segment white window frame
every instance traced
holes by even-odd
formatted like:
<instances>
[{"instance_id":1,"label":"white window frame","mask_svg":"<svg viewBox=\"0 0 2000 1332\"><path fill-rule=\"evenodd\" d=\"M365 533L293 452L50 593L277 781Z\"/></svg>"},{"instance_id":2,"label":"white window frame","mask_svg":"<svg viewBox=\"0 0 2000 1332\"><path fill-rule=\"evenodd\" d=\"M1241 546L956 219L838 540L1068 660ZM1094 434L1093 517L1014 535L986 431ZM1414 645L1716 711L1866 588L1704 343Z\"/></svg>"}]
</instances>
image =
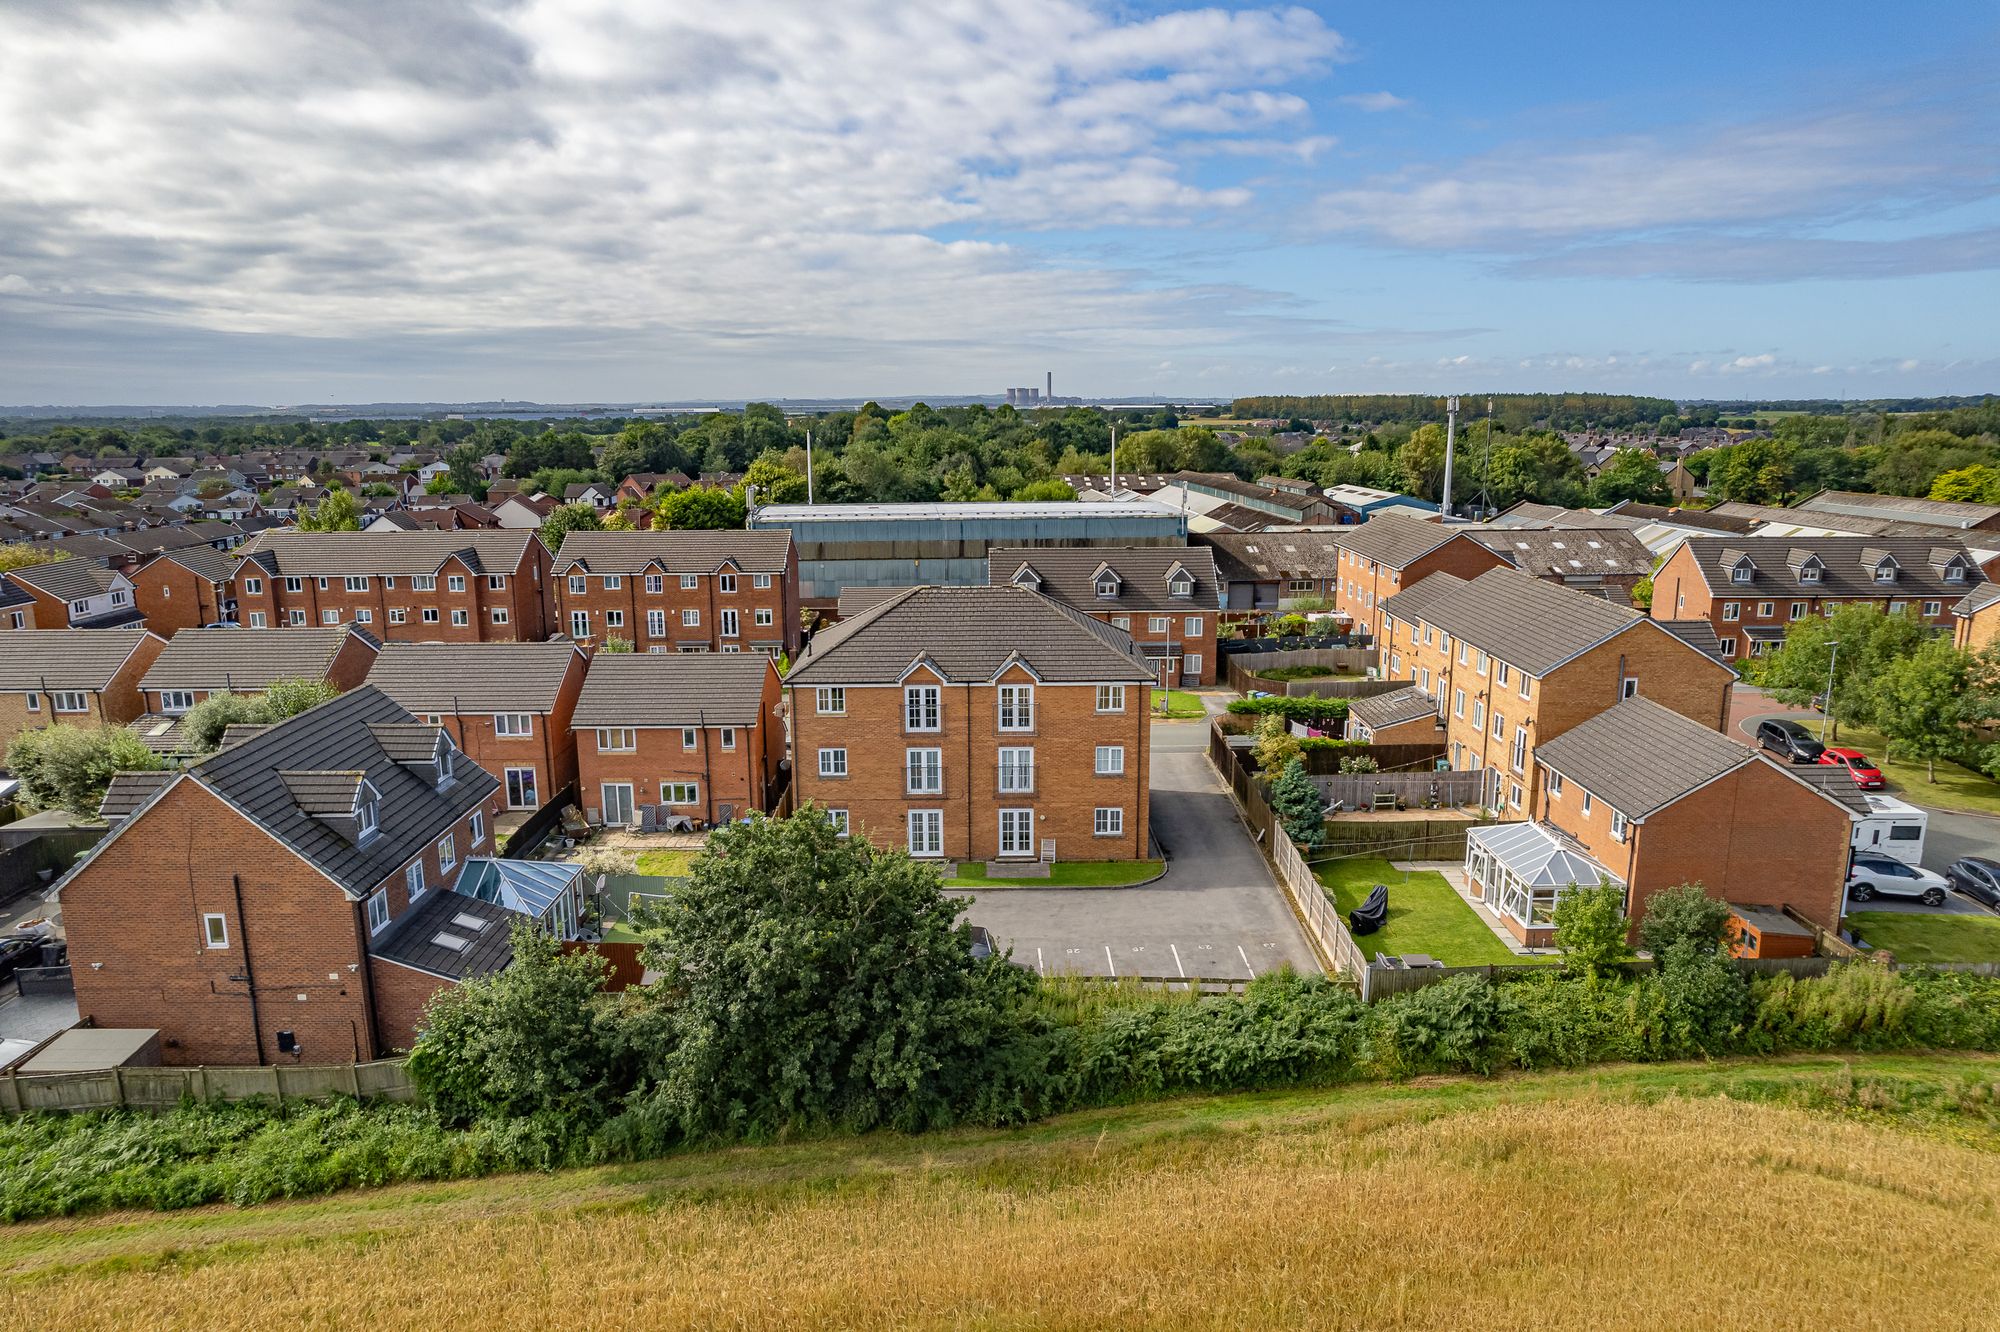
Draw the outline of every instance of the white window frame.
<instances>
[{"instance_id":1,"label":"white window frame","mask_svg":"<svg viewBox=\"0 0 2000 1332\"><path fill-rule=\"evenodd\" d=\"M815 689L815 715L827 716L846 715L845 686L820 686Z\"/></svg>"},{"instance_id":2,"label":"white window frame","mask_svg":"<svg viewBox=\"0 0 2000 1332\"><path fill-rule=\"evenodd\" d=\"M436 843L439 864L441 874L447 873L457 865L455 834L447 832Z\"/></svg>"},{"instance_id":3,"label":"white window frame","mask_svg":"<svg viewBox=\"0 0 2000 1332\"><path fill-rule=\"evenodd\" d=\"M904 688L903 730L914 733L936 733L942 730L942 691L939 685L913 685Z\"/></svg>"},{"instance_id":4,"label":"white window frame","mask_svg":"<svg viewBox=\"0 0 2000 1332\"><path fill-rule=\"evenodd\" d=\"M700 610L695 608L683 608L680 617L682 627L700 627Z\"/></svg>"},{"instance_id":5,"label":"white window frame","mask_svg":"<svg viewBox=\"0 0 2000 1332\"><path fill-rule=\"evenodd\" d=\"M998 855L1004 856L1032 856L1037 852L1034 808L1008 807L996 811ZM1010 828L1014 838L1013 845L1009 844Z\"/></svg>"},{"instance_id":6,"label":"white window frame","mask_svg":"<svg viewBox=\"0 0 2000 1332\"><path fill-rule=\"evenodd\" d=\"M195 704L194 691L189 689L161 690L161 711L172 716L189 711Z\"/></svg>"},{"instance_id":7,"label":"white window frame","mask_svg":"<svg viewBox=\"0 0 2000 1332\"><path fill-rule=\"evenodd\" d=\"M944 788L944 778L941 747L906 747L904 793L908 795L942 795Z\"/></svg>"},{"instance_id":8,"label":"white window frame","mask_svg":"<svg viewBox=\"0 0 2000 1332\"><path fill-rule=\"evenodd\" d=\"M823 747L818 750L817 768L819 777L826 779L844 779L849 775L848 754L846 747Z\"/></svg>"},{"instance_id":9,"label":"white window frame","mask_svg":"<svg viewBox=\"0 0 2000 1332\"><path fill-rule=\"evenodd\" d=\"M406 867L405 873L406 895L408 901L414 903L422 897L426 890L423 860L420 858Z\"/></svg>"},{"instance_id":10,"label":"white window frame","mask_svg":"<svg viewBox=\"0 0 2000 1332\"><path fill-rule=\"evenodd\" d=\"M722 594L734 594L737 590L737 580L734 572L725 572L718 574L718 592Z\"/></svg>"},{"instance_id":11,"label":"white window frame","mask_svg":"<svg viewBox=\"0 0 2000 1332\"><path fill-rule=\"evenodd\" d=\"M589 612L585 610L571 610L570 615L570 634L573 639L583 639L591 636L589 620Z\"/></svg>"},{"instance_id":12,"label":"white window frame","mask_svg":"<svg viewBox=\"0 0 2000 1332\"><path fill-rule=\"evenodd\" d=\"M587 595L587 576L581 575L570 575L567 580L568 592L573 595Z\"/></svg>"},{"instance_id":13,"label":"white window frame","mask_svg":"<svg viewBox=\"0 0 2000 1332\"><path fill-rule=\"evenodd\" d=\"M447 575L447 591L451 593L462 593L466 591L466 578L462 575Z\"/></svg>"},{"instance_id":14,"label":"white window frame","mask_svg":"<svg viewBox=\"0 0 2000 1332\"><path fill-rule=\"evenodd\" d=\"M719 748L723 751L732 751L736 749L736 728L732 726L719 727Z\"/></svg>"},{"instance_id":15,"label":"white window frame","mask_svg":"<svg viewBox=\"0 0 2000 1332\"><path fill-rule=\"evenodd\" d=\"M645 574L644 579L644 591L649 594L660 594L664 592L664 576L659 574Z\"/></svg>"},{"instance_id":16,"label":"white window frame","mask_svg":"<svg viewBox=\"0 0 2000 1332\"><path fill-rule=\"evenodd\" d=\"M845 808L827 808L825 812L833 826L837 836L844 839L850 835L850 821L849 810Z\"/></svg>"},{"instance_id":17,"label":"white window frame","mask_svg":"<svg viewBox=\"0 0 2000 1332\"><path fill-rule=\"evenodd\" d=\"M344 579L344 590L350 592L366 592L370 590L370 580L368 575L346 575Z\"/></svg>"},{"instance_id":18,"label":"white window frame","mask_svg":"<svg viewBox=\"0 0 2000 1332\"><path fill-rule=\"evenodd\" d=\"M1124 809L1120 807L1096 807L1093 812L1093 835L1097 837L1114 837L1123 835L1123 821Z\"/></svg>"},{"instance_id":19,"label":"white window frame","mask_svg":"<svg viewBox=\"0 0 2000 1332\"><path fill-rule=\"evenodd\" d=\"M699 576L692 574L681 574L679 580L680 590L699 590Z\"/></svg>"},{"instance_id":20,"label":"white window frame","mask_svg":"<svg viewBox=\"0 0 2000 1332\"><path fill-rule=\"evenodd\" d=\"M909 810L906 817L906 844L909 854L916 857L931 858L942 856L943 811L939 809Z\"/></svg>"},{"instance_id":21,"label":"white window frame","mask_svg":"<svg viewBox=\"0 0 2000 1332\"><path fill-rule=\"evenodd\" d=\"M1034 793L1035 749L1030 746L1003 746L998 749L997 778L997 790L1004 794Z\"/></svg>"},{"instance_id":22,"label":"white window frame","mask_svg":"<svg viewBox=\"0 0 2000 1332\"><path fill-rule=\"evenodd\" d=\"M436 575L412 575L412 589L418 591L425 591L434 592L436 588Z\"/></svg>"},{"instance_id":23,"label":"white window frame","mask_svg":"<svg viewBox=\"0 0 2000 1332\"><path fill-rule=\"evenodd\" d=\"M1095 711L1099 713L1121 713L1125 711L1125 684L1099 684L1096 691Z\"/></svg>"},{"instance_id":24,"label":"white window frame","mask_svg":"<svg viewBox=\"0 0 2000 1332\"><path fill-rule=\"evenodd\" d=\"M531 738L533 734L533 714L525 713L501 713L493 716L494 733L496 737L507 738Z\"/></svg>"},{"instance_id":25,"label":"white window frame","mask_svg":"<svg viewBox=\"0 0 2000 1332\"><path fill-rule=\"evenodd\" d=\"M371 937L379 933L389 925L391 917L386 889L378 889L367 899L366 914Z\"/></svg>"},{"instance_id":26,"label":"white window frame","mask_svg":"<svg viewBox=\"0 0 2000 1332\"><path fill-rule=\"evenodd\" d=\"M719 632L721 637L731 638L740 636L740 617L738 611L733 608L724 608L719 612L720 620Z\"/></svg>"},{"instance_id":27,"label":"white window frame","mask_svg":"<svg viewBox=\"0 0 2000 1332\"><path fill-rule=\"evenodd\" d=\"M464 627L469 625L469 614L467 610L460 608L452 609L451 624L455 627Z\"/></svg>"},{"instance_id":28,"label":"white window frame","mask_svg":"<svg viewBox=\"0 0 2000 1332\"><path fill-rule=\"evenodd\" d=\"M530 809L539 808L539 785L537 769L531 766L513 766L503 769L503 777L509 808L520 809ZM516 800L517 789L525 799ZM532 799L532 803L527 803L527 799Z\"/></svg>"},{"instance_id":29,"label":"white window frame","mask_svg":"<svg viewBox=\"0 0 2000 1332\"><path fill-rule=\"evenodd\" d=\"M658 608L651 608L646 611L646 631L649 637L665 637L667 633L666 613L664 609Z\"/></svg>"},{"instance_id":30,"label":"white window frame","mask_svg":"<svg viewBox=\"0 0 2000 1332\"><path fill-rule=\"evenodd\" d=\"M1116 777L1123 776L1125 772L1124 749L1123 745L1099 745L1095 747L1094 764L1094 775Z\"/></svg>"},{"instance_id":31,"label":"white window frame","mask_svg":"<svg viewBox=\"0 0 2000 1332\"><path fill-rule=\"evenodd\" d=\"M597 753L630 753L636 751L636 728L596 728Z\"/></svg>"},{"instance_id":32,"label":"white window frame","mask_svg":"<svg viewBox=\"0 0 2000 1332\"><path fill-rule=\"evenodd\" d=\"M229 948L227 917L221 913L203 913L202 917L205 947L211 951Z\"/></svg>"},{"instance_id":33,"label":"white window frame","mask_svg":"<svg viewBox=\"0 0 2000 1332\"><path fill-rule=\"evenodd\" d=\"M81 714L89 712L89 691L62 690L52 692L53 711L59 714Z\"/></svg>"},{"instance_id":34,"label":"white window frame","mask_svg":"<svg viewBox=\"0 0 2000 1332\"><path fill-rule=\"evenodd\" d=\"M772 587L772 575L765 573L753 574L753 590L766 590Z\"/></svg>"},{"instance_id":35,"label":"white window frame","mask_svg":"<svg viewBox=\"0 0 2000 1332\"><path fill-rule=\"evenodd\" d=\"M700 805L699 783L694 781L662 781L661 786L661 803L669 805Z\"/></svg>"},{"instance_id":36,"label":"white window frame","mask_svg":"<svg viewBox=\"0 0 2000 1332\"><path fill-rule=\"evenodd\" d=\"M1030 732L1034 730L1035 718L1034 687L1030 685L1010 684L997 686L996 697L997 728L1003 732Z\"/></svg>"}]
</instances>

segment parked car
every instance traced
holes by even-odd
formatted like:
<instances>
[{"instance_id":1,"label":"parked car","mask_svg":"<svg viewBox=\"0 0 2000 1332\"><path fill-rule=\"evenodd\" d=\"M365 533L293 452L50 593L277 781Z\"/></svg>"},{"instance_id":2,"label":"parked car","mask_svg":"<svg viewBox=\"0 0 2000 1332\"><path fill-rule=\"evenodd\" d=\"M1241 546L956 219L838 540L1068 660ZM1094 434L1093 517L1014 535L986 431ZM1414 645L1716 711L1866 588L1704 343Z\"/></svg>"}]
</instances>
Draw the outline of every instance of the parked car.
<instances>
[{"instance_id":1,"label":"parked car","mask_svg":"<svg viewBox=\"0 0 2000 1332\"><path fill-rule=\"evenodd\" d=\"M1848 882L1847 895L1849 903L1863 903L1876 896L1917 898L1930 907L1943 905L1948 887L1945 877L1935 872L1883 856L1857 855L1853 859Z\"/></svg>"},{"instance_id":2,"label":"parked car","mask_svg":"<svg viewBox=\"0 0 2000 1332\"><path fill-rule=\"evenodd\" d=\"M25 934L12 934L0 938L0 983L12 978L19 967L40 965L41 941L36 937Z\"/></svg>"},{"instance_id":3,"label":"parked car","mask_svg":"<svg viewBox=\"0 0 2000 1332\"><path fill-rule=\"evenodd\" d=\"M1952 862L1944 872L1944 877L1951 888L1990 907L2000 907L2000 862L1984 857L1966 857Z\"/></svg>"},{"instance_id":4,"label":"parked car","mask_svg":"<svg viewBox=\"0 0 2000 1332\"><path fill-rule=\"evenodd\" d=\"M1858 787L1867 790L1877 790L1885 787L1885 780L1881 772L1862 751L1849 748L1831 747L1824 750L1817 759L1818 764L1845 767Z\"/></svg>"},{"instance_id":5,"label":"parked car","mask_svg":"<svg viewBox=\"0 0 2000 1332\"><path fill-rule=\"evenodd\" d=\"M1762 748L1776 752L1795 764L1817 764L1826 748L1797 722L1772 718L1759 724L1756 737Z\"/></svg>"}]
</instances>

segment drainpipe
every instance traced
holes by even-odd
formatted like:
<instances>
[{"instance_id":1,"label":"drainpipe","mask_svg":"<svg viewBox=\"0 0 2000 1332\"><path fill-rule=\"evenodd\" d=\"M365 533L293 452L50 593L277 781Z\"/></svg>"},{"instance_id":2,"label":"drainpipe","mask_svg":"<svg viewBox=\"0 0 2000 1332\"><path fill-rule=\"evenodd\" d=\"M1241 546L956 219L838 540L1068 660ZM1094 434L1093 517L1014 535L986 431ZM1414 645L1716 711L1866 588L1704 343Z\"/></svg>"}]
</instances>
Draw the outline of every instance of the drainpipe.
<instances>
[{"instance_id":1,"label":"drainpipe","mask_svg":"<svg viewBox=\"0 0 2000 1332\"><path fill-rule=\"evenodd\" d=\"M367 1058L373 1059L380 1051L375 1000L372 982L372 968L366 944L368 937L365 920L365 899L351 903L358 962L357 970L361 992L366 1033ZM440 884L438 891L450 891L449 885ZM468 855L474 849L468 846Z\"/></svg>"},{"instance_id":2,"label":"drainpipe","mask_svg":"<svg viewBox=\"0 0 2000 1332\"><path fill-rule=\"evenodd\" d=\"M254 1042L259 1065L266 1063L261 1031L261 1025L249 944L249 934L244 914L240 874L232 874L231 878L236 908L236 921L240 936L240 946L243 958L244 977L248 993Z\"/></svg>"}]
</instances>

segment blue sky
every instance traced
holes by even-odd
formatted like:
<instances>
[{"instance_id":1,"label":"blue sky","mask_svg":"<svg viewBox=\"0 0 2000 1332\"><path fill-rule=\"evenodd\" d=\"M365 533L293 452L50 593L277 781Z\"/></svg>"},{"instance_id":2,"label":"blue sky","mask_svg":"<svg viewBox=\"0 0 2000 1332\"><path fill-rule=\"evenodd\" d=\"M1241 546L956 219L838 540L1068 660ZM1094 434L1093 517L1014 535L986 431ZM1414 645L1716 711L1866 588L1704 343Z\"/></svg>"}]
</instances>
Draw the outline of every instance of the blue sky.
<instances>
[{"instance_id":1,"label":"blue sky","mask_svg":"<svg viewBox=\"0 0 2000 1332\"><path fill-rule=\"evenodd\" d=\"M619 0L499 0L495 3L18 0L0 9L0 403L299 402L510 397L566 401L993 391L1055 371L1059 390L1096 395L1597 389L1688 397L1869 396L2000 391L2000 4L1476 5L1429 3L1207 7L1066 0L685 4Z\"/></svg>"}]
</instances>

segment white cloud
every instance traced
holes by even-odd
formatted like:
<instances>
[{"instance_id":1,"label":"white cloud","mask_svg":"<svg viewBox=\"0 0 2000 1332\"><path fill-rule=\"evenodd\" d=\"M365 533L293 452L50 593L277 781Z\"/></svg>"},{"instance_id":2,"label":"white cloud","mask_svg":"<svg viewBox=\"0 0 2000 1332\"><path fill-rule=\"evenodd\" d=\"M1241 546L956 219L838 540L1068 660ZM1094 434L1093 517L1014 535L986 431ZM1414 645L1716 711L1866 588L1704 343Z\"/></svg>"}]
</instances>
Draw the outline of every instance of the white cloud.
<instances>
[{"instance_id":1,"label":"white cloud","mask_svg":"<svg viewBox=\"0 0 2000 1332\"><path fill-rule=\"evenodd\" d=\"M0 294L14 294L31 292L36 288L21 274L9 273L0 276Z\"/></svg>"},{"instance_id":2,"label":"white cloud","mask_svg":"<svg viewBox=\"0 0 2000 1332\"><path fill-rule=\"evenodd\" d=\"M1412 104L1410 100L1385 91L1343 95L1338 99L1341 103L1369 113L1377 113L1406 108Z\"/></svg>"},{"instance_id":3,"label":"white cloud","mask_svg":"<svg viewBox=\"0 0 2000 1332\"><path fill-rule=\"evenodd\" d=\"M1035 327L1130 330L1135 345L1184 335L1185 296L1110 270L1069 270L1043 284L1036 256L993 239L1001 231L1185 225L1244 208L1248 188L1204 185L1185 168L1183 146L1276 156L1319 152L1304 102L1281 86L1342 56L1341 38L1306 9L1193 10L1126 21L1078 0L803 3L660 4L642 0L511 0L410 5L398 0L191 0L147 6L80 2L0 10L0 291L210 331L345 338L528 329L669 327L685 338L789 338L807 330L858 342L969 344Z\"/></svg>"}]
</instances>

